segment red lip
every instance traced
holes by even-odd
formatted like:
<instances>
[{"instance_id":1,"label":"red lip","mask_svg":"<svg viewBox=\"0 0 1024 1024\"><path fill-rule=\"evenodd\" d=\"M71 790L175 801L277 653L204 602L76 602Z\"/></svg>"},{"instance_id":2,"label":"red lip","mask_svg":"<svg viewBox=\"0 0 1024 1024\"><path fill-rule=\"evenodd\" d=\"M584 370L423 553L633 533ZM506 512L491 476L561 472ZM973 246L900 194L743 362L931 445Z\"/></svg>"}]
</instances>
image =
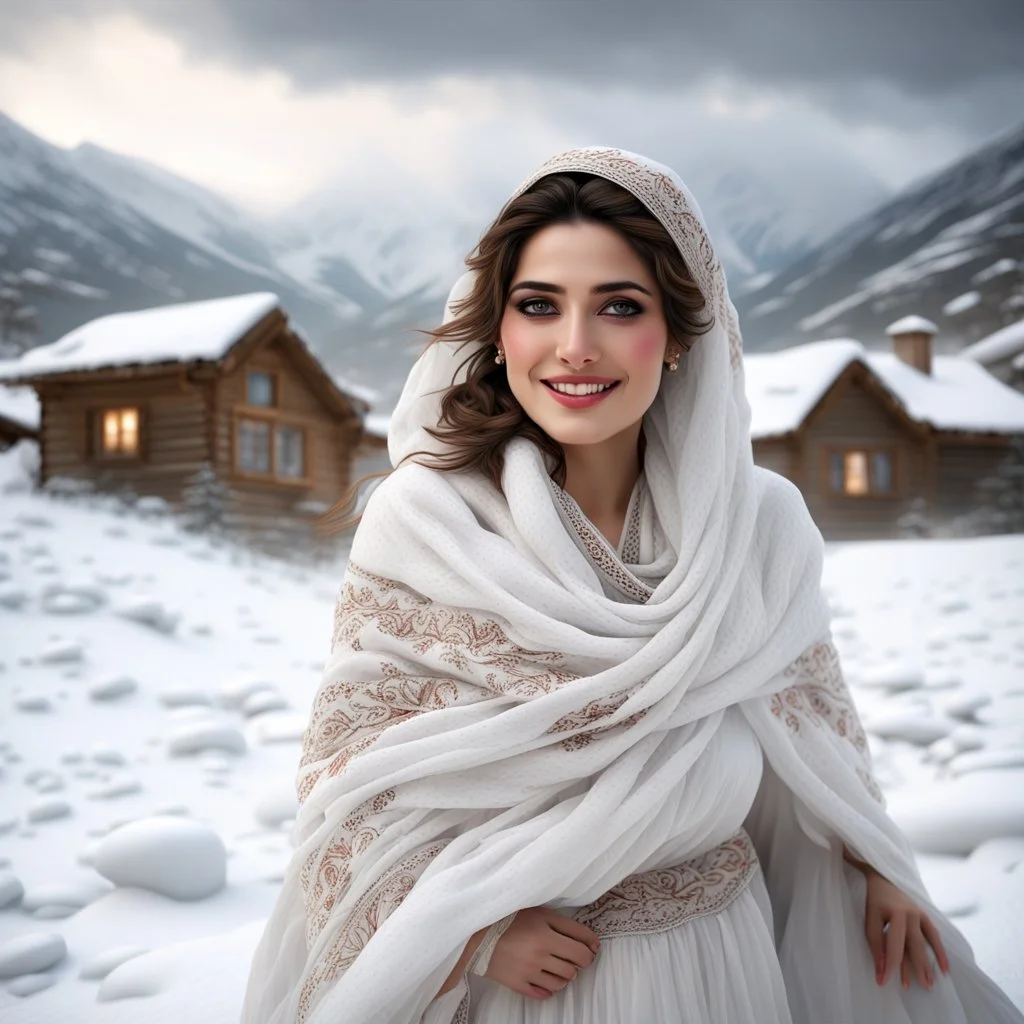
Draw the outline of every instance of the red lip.
<instances>
[{"instance_id":1,"label":"red lip","mask_svg":"<svg viewBox=\"0 0 1024 1024\"><path fill-rule=\"evenodd\" d=\"M579 384L597 384L604 385L617 383L617 379L591 375L564 375L542 379L546 383Z\"/></svg>"}]
</instances>

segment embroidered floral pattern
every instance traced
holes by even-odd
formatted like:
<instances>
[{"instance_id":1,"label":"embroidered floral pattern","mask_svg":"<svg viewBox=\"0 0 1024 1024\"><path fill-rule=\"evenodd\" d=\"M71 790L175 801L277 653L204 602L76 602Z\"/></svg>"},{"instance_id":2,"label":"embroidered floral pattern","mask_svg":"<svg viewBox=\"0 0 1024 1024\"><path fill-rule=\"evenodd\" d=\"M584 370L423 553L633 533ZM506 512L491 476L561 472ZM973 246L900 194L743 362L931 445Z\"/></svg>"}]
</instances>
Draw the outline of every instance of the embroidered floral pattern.
<instances>
[{"instance_id":1,"label":"embroidered floral pattern","mask_svg":"<svg viewBox=\"0 0 1024 1024\"><path fill-rule=\"evenodd\" d=\"M735 372L742 363L742 342L737 317L725 289L725 278L695 204L676 179L666 172L614 149L593 149L568 150L548 160L517 189L512 198L518 197L541 178L550 174L576 172L594 174L620 185L639 199L662 224L679 248L687 267L704 296L709 309L724 327L729 341L731 366Z\"/></svg>"},{"instance_id":2,"label":"embroidered floral pattern","mask_svg":"<svg viewBox=\"0 0 1024 1024\"><path fill-rule=\"evenodd\" d=\"M783 722L791 732L798 735L805 729L829 729L853 747L864 763L856 773L874 800L883 803L882 794L870 771L870 756L867 738L851 695L843 677L838 653L831 642L821 642L810 647L784 671L784 676L793 681L790 686L772 695L770 705L772 713Z\"/></svg>"},{"instance_id":3,"label":"embroidered floral pattern","mask_svg":"<svg viewBox=\"0 0 1024 1024\"><path fill-rule=\"evenodd\" d=\"M594 930L602 939L665 932L694 919L719 913L737 898L750 882L758 863L753 844L746 832L742 830L705 855L674 867L631 875L591 904L576 911L572 917Z\"/></svg>"},{"instance_id":4,"label":"embroidered floral pattern","mask_svg":"<svg viewBox=\"0 0 1024 1024\"><path fill-rule=\"evenodd\" d=\"M431 844L408 857L376 880L343 919L341 928L326 952L316 959L314 970L307 975L300 994L297 1017L298 1024L307 1018L313 1006L314 997L319 987L343 975L379 927L404 900L425 868L448 843L443 841Z\"/></svg>"}]
</instances>

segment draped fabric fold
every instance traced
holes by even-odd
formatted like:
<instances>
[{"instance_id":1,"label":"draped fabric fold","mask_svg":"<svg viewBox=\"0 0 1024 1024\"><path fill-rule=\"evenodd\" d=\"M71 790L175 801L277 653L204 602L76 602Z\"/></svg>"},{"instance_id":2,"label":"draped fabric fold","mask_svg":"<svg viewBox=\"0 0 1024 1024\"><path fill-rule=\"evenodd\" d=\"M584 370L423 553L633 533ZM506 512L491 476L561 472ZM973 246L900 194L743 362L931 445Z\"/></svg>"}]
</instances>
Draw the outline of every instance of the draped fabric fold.
<instances>
[{"instance_id":1,"label":"draped fabric fold","mask_svg":"<svg viewBox=\"0 0 1024 1024\"><path fill-rule=\"evenodd\" d=\"M961 1001L981 1009L972 1024L1023 1019L976 966L963 937L931 906L904 839L887 816L872 773L864 736L829 639L827 606L821 591L822 543L796 488L752 463L739 331L721 270L694 200L672 171L621 150L572 150L548 162L519 189L563 169L604 176L635 193L670 232L715 317L715 324L665 380L643 423L647 444L630 541L614 551L553 486L541 452L521 438L507 445L502 494L476 473L444 473L407 461L372 494L354 541L337 608L332 649L304 739L293 859L253 964L243 1015L246 1024L401 1023L471 1021L469 984L434 1000L470 936L530 906L584 907L638 872L666 868L705 854L737 831L756 799L762 760L793 797L794 819L812 849L833 851L840 840L928 908L941 927ZM438 445L424 430L437 422L438 393L452 383L467 352L438 342L414 366L391 426L392 461ZM463 279L453 291L447 314L469 285Z\"/></svg>"}]
</instances>

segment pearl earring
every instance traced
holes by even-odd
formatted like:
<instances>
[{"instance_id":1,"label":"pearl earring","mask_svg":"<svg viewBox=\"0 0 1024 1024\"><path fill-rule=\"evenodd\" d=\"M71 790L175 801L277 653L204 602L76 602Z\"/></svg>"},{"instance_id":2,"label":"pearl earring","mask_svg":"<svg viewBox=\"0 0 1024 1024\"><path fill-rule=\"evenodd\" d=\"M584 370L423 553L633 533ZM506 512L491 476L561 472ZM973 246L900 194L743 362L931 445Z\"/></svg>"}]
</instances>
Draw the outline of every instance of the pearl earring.
<instances>
[{"instance_id":1,"label":"pearl earring","mask_svg":"<svg viewBox=\"0 0 1024 1024\"><path fill-rule=\"evenodd\" d=\"M665 366L669 372L674 372L678 370L679 366L679 354L675 352Z\"/></svg>"},{"instance_id":2,"label":"pearl earring","mask_svg":"<svg viewBox=\"0 0 1024 1024\"><path fill-rule=\"evenodd\" d=\"M499 365L504 364L505 360L505 356L502 350L499 347L496 354L494 358L494 362Z\"/></svg>"}]
</instances>

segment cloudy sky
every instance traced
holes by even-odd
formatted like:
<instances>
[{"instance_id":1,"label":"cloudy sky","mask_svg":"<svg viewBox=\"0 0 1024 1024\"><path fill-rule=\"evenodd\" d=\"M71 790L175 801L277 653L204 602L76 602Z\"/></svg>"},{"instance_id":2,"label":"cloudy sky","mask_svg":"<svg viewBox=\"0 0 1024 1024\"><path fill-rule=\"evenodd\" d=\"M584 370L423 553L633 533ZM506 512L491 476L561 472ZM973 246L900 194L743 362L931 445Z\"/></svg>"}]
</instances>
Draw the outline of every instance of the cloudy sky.
<instances>
[{"instance_id":1,"label":"cloudy sky","mask_svg":"<svg viewBox=\"0 0 1024 1024\"><path fill-rule=\"evenodd\" d=\"M898 188L1024 121L1024 4L1019 0L680 0L59 0L0 0L0 109L51 142L70 147L87 140L113 150L143 157L260 211L277 212L323 189L370 189L396 185L485 204L504 194L546 156L571 144L611 144L639 151L669 164L694 181L713 181L720 168L754 168L793 195L832 198L872 187Z\"/></svg>"}]
</instances>

